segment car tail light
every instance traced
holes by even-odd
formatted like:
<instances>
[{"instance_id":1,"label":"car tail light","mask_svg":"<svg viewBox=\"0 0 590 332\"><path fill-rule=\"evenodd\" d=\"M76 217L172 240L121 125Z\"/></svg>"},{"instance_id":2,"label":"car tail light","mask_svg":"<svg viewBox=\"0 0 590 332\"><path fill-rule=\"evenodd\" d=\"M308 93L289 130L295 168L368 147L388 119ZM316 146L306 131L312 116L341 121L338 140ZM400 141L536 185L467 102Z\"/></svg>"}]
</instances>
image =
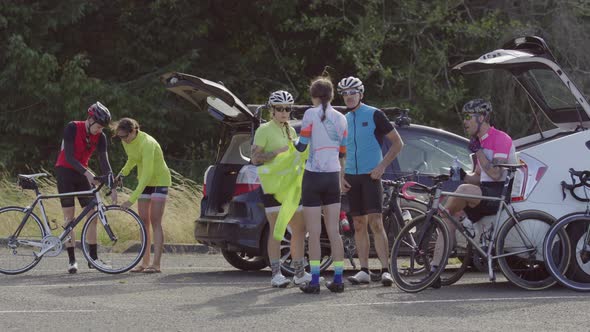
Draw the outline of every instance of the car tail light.
<instances>
[{"instance_id":1,"label":"car tail light","mask_svg":"<svg viewBox=\"0 0 590 332\"><path fill-rule=\"evenodd\" d=\"M527 199L540 181L546 173L548 166L536 159L526 154L522 153L520 155L520 162L525 165L525 166L517 170L513 183L511 199L512 202L521 202Z\"/></svg>"},{"instance_id":2,"label":"car tail light","mask_svg":"<svg viewBox=\"0 0 590 332\"><path fill-rule=\"evenodd\" d=\"M260 186L260 181L257 172L256 167L252 165L244 165L239 172L235 184L233 196L236 196L257 190Z\"/></svg>"}]
</instances>

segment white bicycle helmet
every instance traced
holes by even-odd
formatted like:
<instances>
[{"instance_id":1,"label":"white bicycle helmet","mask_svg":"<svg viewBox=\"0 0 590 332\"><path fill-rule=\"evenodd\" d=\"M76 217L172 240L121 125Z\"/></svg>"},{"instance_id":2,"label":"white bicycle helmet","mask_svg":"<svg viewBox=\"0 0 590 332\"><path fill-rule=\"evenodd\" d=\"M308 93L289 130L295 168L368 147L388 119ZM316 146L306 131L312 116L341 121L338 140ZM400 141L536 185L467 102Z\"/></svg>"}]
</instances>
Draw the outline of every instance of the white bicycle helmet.
<instances>
[{"instance_id":1,"label":"white bicycle helmet","mask_svg":"<svg viewBox=\"0 0 590 332\"><path fill-rule=\"evenodd\" d=\"M364 86L361 80L358 78L351 76L344 78L338 83L337 90L339 94L344 90L351 89L355 89L361 92L362 93L364 93Z\"/></svg>"},{"instance_id":2,"label":"white bicycle helmet","mask_svg":"<svg viewBox=\"0 0 590 332\"><path fill-rule=\"evenodd\" d=\"M492 106L490 102L483 99L477 98L479 99L474 99L465 103L462 109L463 114L464 113L470 113L483 114L487 115L491 113L492 111Z\"/></svg>"},{"instance_id":3,"label":"white bicycle helmet","mask_svg":"<svg viewBox=\"0 0 590 332\"><path fill-rule=\"evenodd\" d=\"M288 92L283 90L272 92L269 98L268 103L270 105L290 105L294 104L294 100L292 95Z\"/></svg>"}]
</instances>

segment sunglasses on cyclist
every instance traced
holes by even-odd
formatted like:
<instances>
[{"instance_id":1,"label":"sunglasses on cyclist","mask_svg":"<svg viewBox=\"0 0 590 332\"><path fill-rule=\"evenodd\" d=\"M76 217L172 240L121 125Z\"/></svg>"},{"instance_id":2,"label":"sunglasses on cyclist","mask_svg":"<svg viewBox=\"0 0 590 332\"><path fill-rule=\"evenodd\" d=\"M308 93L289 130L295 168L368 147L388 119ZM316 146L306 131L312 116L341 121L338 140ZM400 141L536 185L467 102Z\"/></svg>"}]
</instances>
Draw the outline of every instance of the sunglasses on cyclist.
<instances>
[{"instance_id":1,"label":"sunglasses on cyclist","mask_svg":"<svg viewBox=\"0 0 590 332\"><path fill-rule=\"evenodd\" d=\"M360 91L355 89L351 89L349 90L345 90L340 93L343 96L355 95L360 93Z\"/></svg>"},{"instance_id":2,"label":"sunglasses on cyclist","mask_svg":"<svg viewBox=\"0 0 590 332\"><path fill-rule=\"evenodd\" d=\"M273 109L278 112L291 112L292 110L292 108L291 107L287 107L273 106Z\"/></svg>"},{"instance_id":3,"label":"sunglasses on cyclist","mask_svg":"<svg viewBox=\"0 0 590 332\"><path fill-rule=\"evenodd\" d=\"M466 121L468 121L477 116L479 115L476 113L464 113L463 115L463 119Z\"/></svg>"}]
</instances>

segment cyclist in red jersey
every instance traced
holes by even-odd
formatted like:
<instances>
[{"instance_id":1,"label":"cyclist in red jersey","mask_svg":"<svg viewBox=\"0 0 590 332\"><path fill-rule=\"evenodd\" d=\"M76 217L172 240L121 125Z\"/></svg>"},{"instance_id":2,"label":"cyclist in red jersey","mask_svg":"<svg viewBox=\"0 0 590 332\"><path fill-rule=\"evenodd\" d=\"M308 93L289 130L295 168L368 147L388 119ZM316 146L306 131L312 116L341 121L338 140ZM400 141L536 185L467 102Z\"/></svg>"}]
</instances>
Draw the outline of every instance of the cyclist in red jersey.
<instances>
[{"instance_id":1,"label":"cyclist in red jersey","mask_svg":"<svg viewBox=\"0 0 590 332\"><path fill-rule=\"evenodd\" d=\"M65 126L61 149L55 167L57 181L58 193L64 193L90 190L93 184L97 184L93 173L88 167L88 162L96 149L102 174L112 174L107 152L107 140L105 135L102 131L104 127L108 126L111 120L111 113L101 102L97 102L88 108L88 118L84 121L72 121ZM74 197L61 198L61 204L64 215L64 227L75 218ZM68 272L72 274L77 272L78 268L74 254L75 234L73 230L69 233L70 239L66 243L69 259ZM91 258L97 261L96 220L90 229L89 236L89 249ZM78 200L82 208L88 205L92 198L80 196ZM116 202L116 191L112 191L112 199ZM93 268L89 262L88 267Z\"/></svg>"}]
</instances>

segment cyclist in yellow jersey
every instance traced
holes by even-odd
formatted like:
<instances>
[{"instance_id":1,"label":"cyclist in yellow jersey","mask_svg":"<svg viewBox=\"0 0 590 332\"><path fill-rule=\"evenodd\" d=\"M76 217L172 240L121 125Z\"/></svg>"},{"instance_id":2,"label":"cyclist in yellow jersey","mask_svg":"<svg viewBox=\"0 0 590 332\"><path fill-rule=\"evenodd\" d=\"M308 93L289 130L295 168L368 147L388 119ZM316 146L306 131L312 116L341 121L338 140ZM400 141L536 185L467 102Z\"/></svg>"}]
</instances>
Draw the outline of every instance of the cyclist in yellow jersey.
<instances>
[{"instance_id":1,"label":"cyclist in yellow jersey","mask_svg":"<svg viewBox=\"0 0 590 332\"><path fill-rule=\"evenodd\" d=\"M122 204L122 208L128 208L138 200L138 212L146 227L148 247L141 263L130 272L156 273L160 271L161 258L164 240L162 225L162 220L169 188L171 184L171 174L164 160L163 153L160 146L156 140L146 133L141 131L138 123L132 118L123 118L113 125L113 130L118 138L120 138L128 159L119 175L127 176L134 167L138 167L138 185L127 201ZM150 225L153 230L154 252L153 261L150 265L150 250L151 244Z\"/></svg>"},{"instance_id":2,"label":"cyclist in yellow jersey","mask_svg":"<svg viewBox=\"0 0 590 332\"><path fill-rule=\"evenodd\" d=\"M254 165L261 165L272 160L280 153L287 151L289 146L297 137L295 129L288 124L289 116L294 100L289 92L280 90L274 92L270 95L268 103L272 112L272 120L260 126L256 131L252 148L252 156L251 160ZM280 242L273 237L274 229L281 204L270 194L263 194L263 201L265 208L265 212L269 225L268 242L267 249L272 273L271 286L282 288L289 285L290 280L282 275L280 267ZM311 276L304 271L304 261L303 263L305 230L301 209L298 209L289 223L292 232L291 245L291 251L295 273L293 280L294 284L299 285L311 280Z\"/></svg>"}]
</instances>

